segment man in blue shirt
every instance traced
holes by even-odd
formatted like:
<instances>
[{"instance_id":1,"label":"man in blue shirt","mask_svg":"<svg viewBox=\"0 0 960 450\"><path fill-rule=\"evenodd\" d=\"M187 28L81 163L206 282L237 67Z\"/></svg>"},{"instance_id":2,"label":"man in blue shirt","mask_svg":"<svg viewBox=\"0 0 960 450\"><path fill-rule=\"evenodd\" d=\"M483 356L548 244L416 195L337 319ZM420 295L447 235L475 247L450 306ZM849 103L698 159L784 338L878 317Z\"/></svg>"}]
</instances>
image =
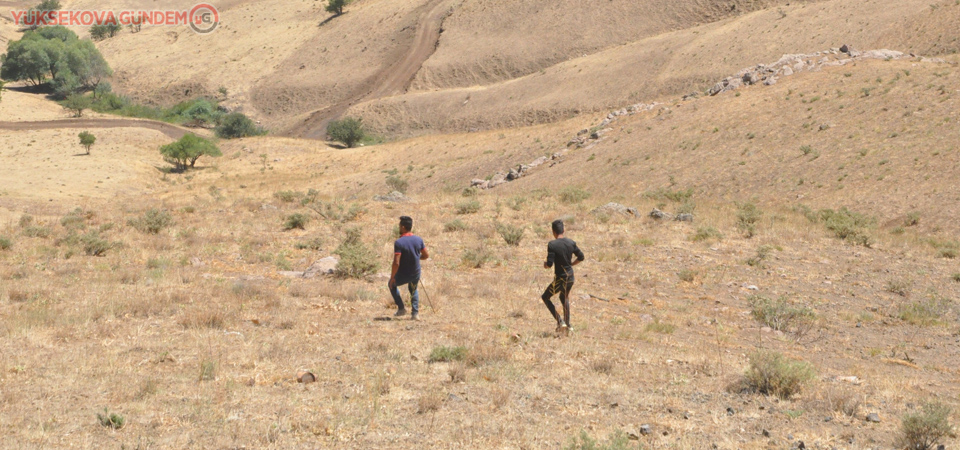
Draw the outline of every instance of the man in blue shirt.
<instances>
[{"instance_id":1,"label":"man in blue shirt","mask_svg":"<svg viewBox=\"0 0 960 450\"><path fill-rule=\"evenodd\" d=\"M429 254L422 239L412 234L413 221L411 217L401 215L399 226L400 238L395 241L394 248L394 257L389 284L389 288L398 309L394 316L400 317L406 315L406 310L398 286L406 284L411 297L411 320L418 320L419 305L418 286L421 274L420 261L428 259Z\"/></svg>"}]
</instances>

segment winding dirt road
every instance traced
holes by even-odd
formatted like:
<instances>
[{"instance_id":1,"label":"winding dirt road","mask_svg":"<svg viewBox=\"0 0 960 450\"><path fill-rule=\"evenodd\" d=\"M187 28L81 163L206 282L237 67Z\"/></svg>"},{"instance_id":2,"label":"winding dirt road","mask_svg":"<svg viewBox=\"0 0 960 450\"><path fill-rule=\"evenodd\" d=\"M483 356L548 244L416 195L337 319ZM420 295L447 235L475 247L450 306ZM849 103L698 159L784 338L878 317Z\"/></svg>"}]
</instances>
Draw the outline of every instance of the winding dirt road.
<instances>
[{"instance_id":1,"label":"winding dirt road","mask_svg":"<svg viewBox=\"0 0 960 450\"><path fill-rule=\"evenodd\" d=\"M158 131L174 139L178 139L191 131L171 124L156 121L132 119L79 118L77 119L65 119L42 121L28 121L18 122L0 121L0 130L17 131L74 128L112 128L135 127L151 129Z\"/></svg>"},{"instance_id":2,"label":"winding dirt road","mask_svg":"<svg viewBox=\"0 0 960 450\"><path fill-rule=\"evenodd\" d=\"M418 20L418 27L410 47L405 53L400 53L394 62L369 79L345 99L335 104L313 112L300 124L293 127L283 134L288 136L313 139L325 139L327 123L341 115L352 106L362 102L406 92L423 63L435 52L442 30L443 22L450 13L456 0L435 0L426 6L425 11Z\"/></svg>"}]
</instances>

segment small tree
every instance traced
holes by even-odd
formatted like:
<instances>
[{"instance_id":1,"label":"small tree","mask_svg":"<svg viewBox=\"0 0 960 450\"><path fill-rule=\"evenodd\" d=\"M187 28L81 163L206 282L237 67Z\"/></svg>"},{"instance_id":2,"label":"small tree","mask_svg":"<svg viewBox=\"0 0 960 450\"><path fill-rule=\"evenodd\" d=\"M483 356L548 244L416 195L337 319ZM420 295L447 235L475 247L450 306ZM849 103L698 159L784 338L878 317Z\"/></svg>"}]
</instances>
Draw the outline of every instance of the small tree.
<instances>
[{"instance_id":1,"label":"small tree","mask_svg":"<svg viewBox=\"0 0 960 450\"><path fill-rule=\"evenodd\" d=\"M195 166L195 162L202 156L218 157L222 155L221 151L213 142L193 134L188 133L177 141L160 147L160 152L163 156L165 161L174 165L177 171L184 171Z\"/></svg>"},{"instance_id":2,"label":"small tree","mask_svg":"<svg viewBox=\"0 0 960 450\"><path fill-rule=\"evenodd\" d=\"M82 131L78 136L80 140L80 144L86 149L86 154L89 155L91 146L95 143L96 137L92 134L87 131Z\"/></svg>"},{"instance_id":3,"label":"small tree","mask_svg":"<svg viewBox=\"0 0 960 450\"><path fill-rule=\"evenodd\" d=\"M328 0L328 3L325 9L328 12L333 13L338 16L343 14L344 7L348 5L352 0Z\"/></svg>"},{"instance_id":4,"label":"small tree","mask_svg":"<svg viewBox=\"0 0 960 450\"><path fill-rule=\"evenodd\" d=\"M73 113L74 117L82 117L83 110L91 108L92 100L88 97L84 96L81 94L70 94L62 103L63 108Z\"/></svg>"},{"instance_id":5,"label":"small tree","mask_svg":"<svg viewBox=\"0 0 960 450\"><path fill-rule=\"evenodd\" d=\"M354 147L366 136L362 124L362 119L349 117L344 119L331 121L327 128L327 133L332 140L341 142L348 147Z\"/></svg>"}]
</instances>

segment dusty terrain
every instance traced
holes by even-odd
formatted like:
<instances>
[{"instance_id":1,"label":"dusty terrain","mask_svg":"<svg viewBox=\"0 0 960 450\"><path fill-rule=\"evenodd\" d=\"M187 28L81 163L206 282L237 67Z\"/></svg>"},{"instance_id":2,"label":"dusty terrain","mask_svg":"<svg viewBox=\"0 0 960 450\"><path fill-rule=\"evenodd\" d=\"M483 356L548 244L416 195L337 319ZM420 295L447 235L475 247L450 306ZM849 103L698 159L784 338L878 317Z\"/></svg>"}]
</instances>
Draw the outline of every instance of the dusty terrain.
<instances>
[{"instance_id":1,"label":"dusty terrain","mask_svg":"<svg viewBox=\"0 0 960 450\"><path fill-rule=\"evenodd\" d=\"M168 103L227 87L227 103L274 127L270 136L220 141L223 158L202 158L191 172L171 173L156 150L183 132L179 127L93 114L75 120L43 95L5 89L0 104L0 240L0 332L0 448L303 448L559 449L583 434L604 441L619 431L630 433L629 449L895 448L902 418L934 399L954 408L948 420L960 424L960 224L958 205L960 80L955 45L956 2L833 0L818 2L737 2L732 12L703 1L670 2L638 21L635 3L611 1L606 15L592 2L528 2L512 11L508 2L458 2L445 18L435 52L411 52L411 41L430 42L440 2L357 1L344 16L328 21L320 2L237 1L220 4L223 26L207 38L185 30L146 28L98 44L117 71L114 86L145 101ZM713 96L684 97L754 64L774 62L783 54L825 50L843 43L862 49L889 47L943 58L858 61L804 72ZM421 321L385 320L394 310L385 288L396 219L411 214L433 257L424 263ZM550 220L562 217L588 259L576 268L571 337L559 338L539 296L552 274L542 268ZM796 394L784 399L736 389L757 350L772 350L812 365L817 375ZM421 136L350 150L281 134L309 135L329 111L348 106L383 133ZM334 252L355 226L380 266L363 279L288 277ZM759 297L810 310L810 317L777 331L755 317ZM821 216L842 207L867 218L852 231L870 245L841 240ZM542 157L548 161L491 190L464 189ZM171 220L152 233L140 222L151 209L168 213ZM652 208L693 214L691 222L650 218ZM433 352L460 346L467 353L457 361L431 361ZM524 229L519 245L508 245L498 231L504 224ZM376 200L406 181L409 203ZM636 103L654 106L604 122L609 111ZM84 155L76 134L87 129L98 137L90 155ZM123 428L104 427L97 416L107 411L124 417ZM602 209L609 201L637 209L638 217ZM293 213L306 215L305 229L283 229ZM317 383L297 383L301 370L316 374ZM940 442L950 449L960 444L955 431ZM16 37L5 22L3 38ZM68 9L94 5L77 0Z\"/></svg>"}]
</instances>

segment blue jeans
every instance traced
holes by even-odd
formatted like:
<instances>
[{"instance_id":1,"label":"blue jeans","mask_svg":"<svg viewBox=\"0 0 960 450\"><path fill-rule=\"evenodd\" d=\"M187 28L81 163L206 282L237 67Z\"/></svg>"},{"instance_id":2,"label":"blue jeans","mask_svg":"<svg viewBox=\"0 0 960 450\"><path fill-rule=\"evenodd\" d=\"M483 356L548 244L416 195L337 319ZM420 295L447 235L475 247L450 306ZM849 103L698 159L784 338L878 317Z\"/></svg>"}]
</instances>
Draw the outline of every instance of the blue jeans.
<instances>
[{"instance_id":1,"label":"blue jeans","mask_svg":"<svg viewBox=\"0 0 960 450\"><path fill-rule=\"evenodd\" d=\"M392 296L398 309L405 309L405 307L399 291L398 287L405 284L408 286L408 290L411 296L411 305L412 313L417 314L419 309L419 303L418 290L419 278L408 280L397 279L396 284L388 283L389 288Z\"/></svg>"}]
</instances>

